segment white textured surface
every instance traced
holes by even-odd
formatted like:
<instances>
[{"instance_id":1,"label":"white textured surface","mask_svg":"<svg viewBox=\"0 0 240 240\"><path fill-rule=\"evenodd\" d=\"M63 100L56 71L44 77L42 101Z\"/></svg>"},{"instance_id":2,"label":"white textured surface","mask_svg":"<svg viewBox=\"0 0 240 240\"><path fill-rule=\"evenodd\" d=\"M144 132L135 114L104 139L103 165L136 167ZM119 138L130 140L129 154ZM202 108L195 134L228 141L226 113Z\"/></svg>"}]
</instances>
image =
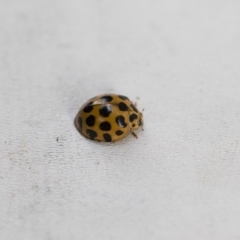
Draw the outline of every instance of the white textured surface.
<instances>
[{"instance_id":1,"label":"white textured surface","mask_svg":"<svg viewBox=\"0 0 240 240\"><path fill-rule=\"evenodd\" d=\"M140 0L103 1L83 0L62 1L46 0L0 0L0 7L0 155L1 159L0 176L0 240L7 240L156 240L203 240L240 240L240 3L236 0L172 0L168 1ZM114 92L124 94L138 101L140 108L145 107L145 132L140 132L138 141L131 137L114 144L101 144L89 141L80 136L73 126L73 119L81 104L90 97L103 92Z\"/></svg>"}]
</instances>

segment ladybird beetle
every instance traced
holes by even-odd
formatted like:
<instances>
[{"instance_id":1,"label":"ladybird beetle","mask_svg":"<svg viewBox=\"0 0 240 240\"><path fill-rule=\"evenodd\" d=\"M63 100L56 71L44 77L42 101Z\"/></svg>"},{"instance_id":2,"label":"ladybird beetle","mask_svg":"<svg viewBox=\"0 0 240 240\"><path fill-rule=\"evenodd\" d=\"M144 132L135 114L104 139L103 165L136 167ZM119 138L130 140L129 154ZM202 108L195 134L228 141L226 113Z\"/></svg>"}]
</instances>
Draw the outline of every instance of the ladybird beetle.
<instances>
[{"instance_id":1,"label":"ladybird beetle","mask_svg":"<svg viewBox=\"0 0 240 240\"><path fill-rule=\"evenodd\" d=\"M142 113L138 111L135 105L130 101L128 97L122 95L112 94L103 94L90 99L86 103L82 105L74 121L75 126L80 133L87 138L98 141L113 142L120 140L127 136L131 131L137 129L143 125L143 120ZM136 138L138 136L132 132L132 133Z\"/></svg>"}]
</instances>

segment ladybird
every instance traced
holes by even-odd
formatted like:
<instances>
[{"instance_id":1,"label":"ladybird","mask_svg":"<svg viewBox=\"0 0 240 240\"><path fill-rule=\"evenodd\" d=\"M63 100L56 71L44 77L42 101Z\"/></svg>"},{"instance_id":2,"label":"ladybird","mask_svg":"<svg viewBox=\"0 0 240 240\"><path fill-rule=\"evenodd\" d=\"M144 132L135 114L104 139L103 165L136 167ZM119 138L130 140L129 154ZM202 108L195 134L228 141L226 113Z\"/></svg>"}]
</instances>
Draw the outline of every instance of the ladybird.
<instances>
[{"instance_id":1,"label":"ladybird","mask_svg":"<svg viewBox=\"0 0 240 240\"><path fill-rule=\"evenodd\" d=\"M108 142L115 142L120 140L127 136L131 132L136 137L138 136L134 133L132 131L137 129L143 125L143 118L142 114L136 107L133 103L128 97L122 95L112 94L104 94L92 98L83 104L75 118L74 123L76 128L83 136L92 140Z\"/></svg>"}]
</instances>

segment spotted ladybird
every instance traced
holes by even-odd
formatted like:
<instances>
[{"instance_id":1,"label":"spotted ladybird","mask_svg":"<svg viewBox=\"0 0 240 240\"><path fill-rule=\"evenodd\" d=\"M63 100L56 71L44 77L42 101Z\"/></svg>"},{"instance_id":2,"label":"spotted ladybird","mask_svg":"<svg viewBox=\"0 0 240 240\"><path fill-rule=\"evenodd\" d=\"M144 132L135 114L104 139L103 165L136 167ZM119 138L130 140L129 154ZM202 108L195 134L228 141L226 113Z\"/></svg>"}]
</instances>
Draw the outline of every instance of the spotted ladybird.
<instances>
[{"instance_id":1,"label":"spotted ladybird","mask_svg":"<svg viewBox=\"0 0 240 240\"><path fill-rule=\"evenodd\" d=\"M128 97L122 95L112 94L103 94L90 99L84 104L83 104L75 118L74 123L78 131L84 136L92 140L110 142L114 142L122 139L132 132L135 137L138 137L131 131L137 129L143 125L143 120L142 113L138 111L135 105L130 101Z\"/></svg>"}]
</instances>

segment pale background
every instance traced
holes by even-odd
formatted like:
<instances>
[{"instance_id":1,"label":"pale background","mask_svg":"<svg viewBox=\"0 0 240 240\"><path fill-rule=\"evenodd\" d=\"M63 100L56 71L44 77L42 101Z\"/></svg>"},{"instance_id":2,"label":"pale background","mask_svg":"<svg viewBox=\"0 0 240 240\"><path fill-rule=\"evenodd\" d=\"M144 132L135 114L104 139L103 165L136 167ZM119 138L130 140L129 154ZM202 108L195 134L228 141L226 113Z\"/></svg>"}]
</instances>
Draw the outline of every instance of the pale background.
<instances>
[{"instance_id":1,"label":"pale background","mask_svg":"<svg viewBox=\"0 0 240 240\"><path fill-rule=\"evenodd\" d=\"M101 0L55 0L0 0L0 193L0 240L7 240L194 240L240 240L240 1L236 0L123 0L119 1ZM138 103L140 109L145 108L145 132L138 131L138 141L131 136L114 144L95 143L80 136L73 125L73 119L82 103L96 94L112 92L126 95Z\"/></svg>"}]
</instances>

